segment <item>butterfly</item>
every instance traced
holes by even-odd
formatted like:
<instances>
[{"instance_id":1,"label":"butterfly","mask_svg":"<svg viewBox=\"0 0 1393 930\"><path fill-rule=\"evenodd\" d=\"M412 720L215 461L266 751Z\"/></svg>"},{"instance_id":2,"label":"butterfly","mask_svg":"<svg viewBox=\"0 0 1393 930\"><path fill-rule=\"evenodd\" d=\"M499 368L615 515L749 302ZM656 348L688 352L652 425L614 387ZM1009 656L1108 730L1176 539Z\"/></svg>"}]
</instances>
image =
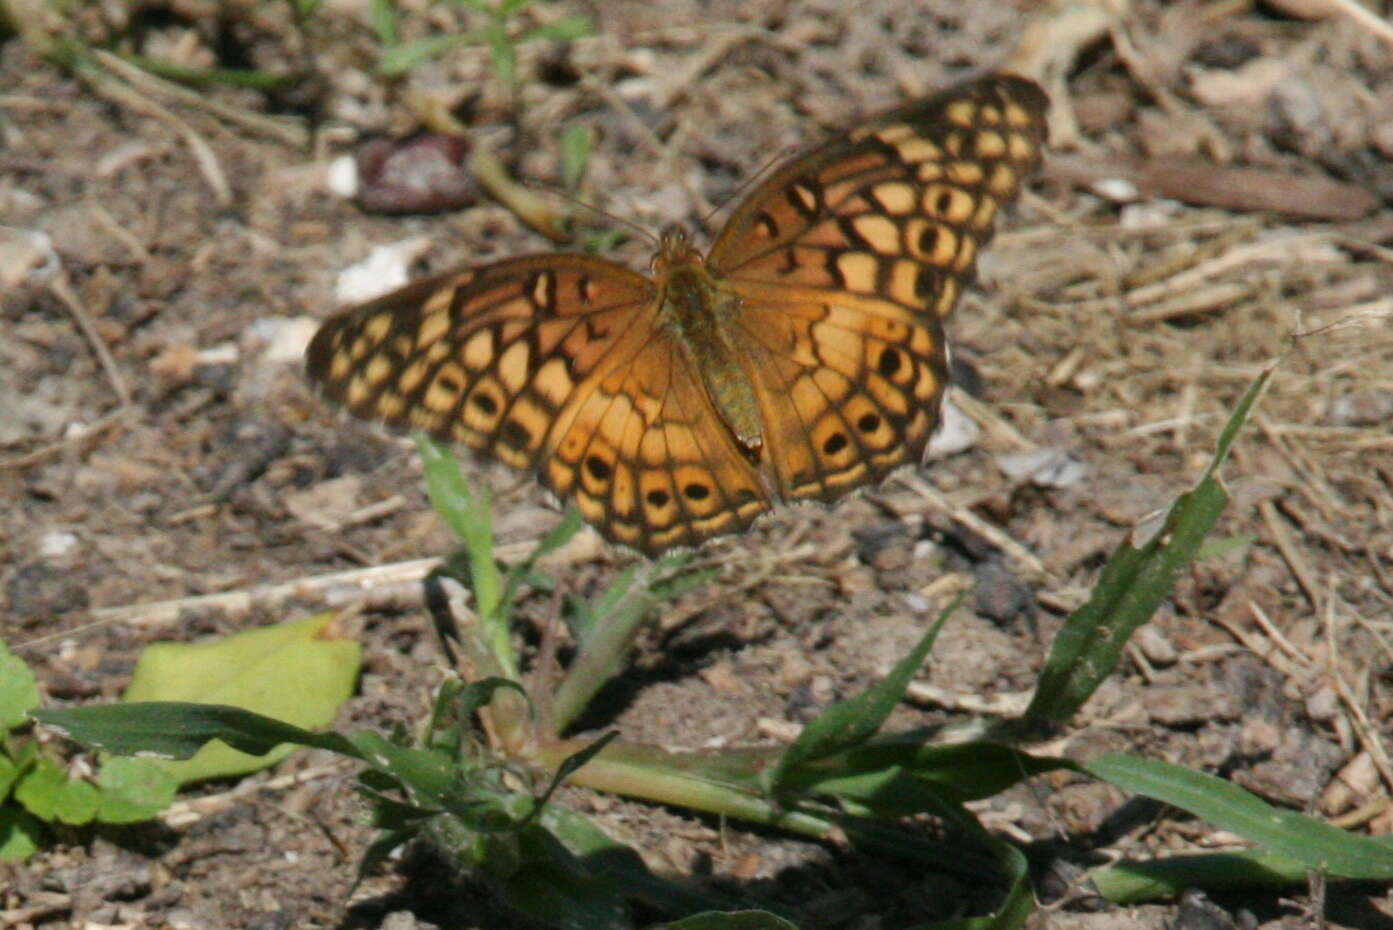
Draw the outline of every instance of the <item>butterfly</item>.
<instances>
[{"instance_id":1,"label":"butterfly","mask_svg":"<svg viewBox=\"0 0 1393 930\"><path fill-rule=\"evenodd\" d=\"M835 500L921 458L937 422L948 373L943 321L974 274L976 254L992 235L995 217L1039 162L1046 135L1047 95L1028 78L995 74L876 117L781 164L739 204L704 258L681 228L665 229L648 276L594 256L554 253L512 259L422 280L326 320L306 350L308 373L327 395L357 416L424 431L535 474L609 540L651 556L746 528L778 503Z\"/></svg>"}]
</instances>

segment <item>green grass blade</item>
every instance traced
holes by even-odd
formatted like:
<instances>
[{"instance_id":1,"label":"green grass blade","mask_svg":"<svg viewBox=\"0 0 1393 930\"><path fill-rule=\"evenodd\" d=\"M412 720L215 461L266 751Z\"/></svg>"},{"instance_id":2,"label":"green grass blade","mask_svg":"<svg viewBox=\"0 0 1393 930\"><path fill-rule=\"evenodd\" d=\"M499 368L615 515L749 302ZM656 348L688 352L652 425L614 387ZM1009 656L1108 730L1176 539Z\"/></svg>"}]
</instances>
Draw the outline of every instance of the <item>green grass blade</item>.
<instances>
[{"instance_id":1,"label":"green grass blade","mask_svg":"<svg viewBox=\"0 0 1393 930\"><path fill-rule=\"evenodd\" d=\"M1072 614L1056 639L1033 699L1024 717L1030 723L1060 723L1072 716L1116 666L1127 640L1154 612L1171 591L1176 574L1193 560L1228 500L1214 476L1271 373L1266 371L1253 382L1222 432L1214 455L1196 489L1177 498L1161 531L1138 550L1124 543L1107 563L1089 601Z\"/></svg>"},{"instance_id":2,"label":"green grass blade","mask_svg":"<svg viewBox=\"0 0 1393 930\"><path fill-rule=\"evenodd\" d=\"M1089 875L1094 887L1107 900L1121 905L1176 898L1188 888L1203 888L1210 892L1245 889L1276 889L1296 886L1306 881L1310 871L1300 862L1268 850L1253 850L1248 852L1181 855L1152 860L1119 863L1094 870Z\"/></svg>"},{"instance_id":3,"label":"green grass blade","mask_svg":"<svg viewBox=\"0 0 1393 930\"><path fill-rule=\"evenodd\" d=\"M224 705L171 702L142 702L76 708L35 710L30 714L35 720L76 741L119 755L147 754L177 759L189 758L211 739L218 739L244 752L259 756L285 742L325 749L356 758L363 758L356 747L345 738L333 733L316 733L242 709Z\"/></svg>"},{"instance_id":4,"label":"green grass blade","mask_svg":"<svg viewBox=\"0 0 1393 930\"><path fill-rule=\"evenodd\" d=\"M940 629L962 600L960 595L939 617L910 653L895 666L887 677L853 698L832 704L805 727L793 744L788 747L768 777L768 790L774 797L785 795L797 770L811 763L862 745L876 733L901 699L908 685L930 651Z\"/></svg>"},{"instance_id":5,"label":"green grass blade","mask_svg":"<svg viewBox=\"0 0 1393 930\"><path fill-rule=\"evenodd\" d=\"M553 718L558 734L575 720L605 683L621 671L626 653L642 623L657 605L677 597L709 579L715 571L682 571L690 556L683 555L662 560L635 573L623 573L598 600L585 627L576 629L581 648L575 660L568 668L556 691L553 707Z\"/></svg>"},{"instance_id":6,"label":"green grass blade","mask_svg":"<svg viewBox=\"0 0 1393 930\"><path fill-rule=\"evenodd\" d=\"M821 765L798 772L790 782L790 789L803 793L811 791L866 806L891 817L933 810L918 803L914 792L903 791L896 783L898 779L909 778L942 798L965 802L995 795L1036 774L1068 766L1062 759L1032 757L1010 746L983 741L947 746L923 745L921 741L893 741L856 748Z\"/></svg>"},{"instance_id":7,"label":"green grass blade","mask_svg":"<svg viewBox=\"0 0 1393 930\"><path fill-rule=\"evenodd\" d=\"M380 44L386 48L390 48L399 44L400 39L397 21L397 7L396 0L371 0L368 12L369 25L373 30Z\"/></svg>"},{"instance_id":8,"label":"green grass blade","mask_svg":"<svg viewBox=\"0 0 1393 930\"><path fill-rule=\"evenodd\" d=\"M528 31L519 38L518 44L539 40L558 41L570 41L595 35L596 31L592 20L584 14L574 14L561 18L554 22L542 25Z\"/></svg>"},{"instance_id":9,"label":"green grass blade","mask_svg":"<svg viewBox=\"0 0 1393 930\"><path fill-rule=\"evenodd\" d=\"M1112 753L1081 765L1080 769L1129 791L1159 800L1199 816L1212 825L1237 834L1309 868L1337 877L1381 881L1393 879L1393 846L1340 829L1298 813L1273 807L1245 790L1225 780L1168 763Z\"/></svg>"},{"instance_id":10,"label":"green grass blade","mask_svg":"<svg viewBox=\"0 0 1393 930\"><path fill-rule=\"evenodd\" d=\"M386 48L378 61L377 70L382 76L390 78L400 77L424 62L439 56L454 48L482 43L487 38L484 33L475 31L460 33L430 36Z\"/></svg>"},{"instance_id":11,"label":"green grass blade","mask_svg":"<svg viewBox=\"0 0 1393 930\"><path fill-rule=\"evenodd\" d=\"M651 873L640 855L633 849L612 839L584 816L559 805L548 805L541 810L540 823L547 829L590 870L606 876L623 887L631 897L640 899L664 913L688 914L705 911L730 910L747 906L746 902L706 889L669 882Z\"/></svg>"},{"instance_id":12,"label":"green grass blade","mask_svg":"<svg viewBox=\"0 0 1393 930\"><path fill-rule=\"evenodd\" d=\"M157 76L173 81L197 87L220 85L261 90L268 90L291 85L304 79L303 74L275 74L253 69L190 68L167 60L128 53L119 56L131 64Z\"/></svg>"},{"instance_id":13,"label":"green grass blade","mask_svg":"<svg viewBox=\"0 0 1393 930\"><path fill-rule=\"evenodd\" d=\"M561 172L563 189L572 194L578 191L586 173L593 140L590 130L586 127L573 125L569 127L562 133L560 141L561 151Z\"/></svg>"},{"instance_id":14,"label":"green grass blade","mask_svg":"<svg viewBox=\"0 0 1393 930\"><path fill-rule=\"evenodd\" d=\"M512 650L507 620L503 577L494 559L489 495L486 490L474 491L467 482L456 460L441 446L426 436L419 434L415 438L423 463L427 490L433 508L464 546L469 564L469 585L474 597L474 608L480 622L481 634L505 675L512 678L517 677L517 662Z\"/></svg>"}]
</instances>

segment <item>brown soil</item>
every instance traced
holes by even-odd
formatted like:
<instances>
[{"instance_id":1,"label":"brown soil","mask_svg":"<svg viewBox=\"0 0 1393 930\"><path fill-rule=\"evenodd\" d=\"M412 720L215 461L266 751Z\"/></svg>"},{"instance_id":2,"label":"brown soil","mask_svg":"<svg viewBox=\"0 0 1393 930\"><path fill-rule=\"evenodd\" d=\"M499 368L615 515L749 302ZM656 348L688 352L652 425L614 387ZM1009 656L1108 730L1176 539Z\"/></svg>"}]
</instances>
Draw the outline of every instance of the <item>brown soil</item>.
<instances>
[{"instance_id":1,"label":"brown soil","mask_svg":"<svg viewBox=\"0 0 1393 930\"><path fill-rule=\"evenodd\" d=\"M766 742L887 671L955 591L977 584L921 676L935 688L895 714L894 726L936 725L1017 699L1030 688L1061 617L1084 599L1108 551L1198 478L1226 416L1256 373L1281 355L1272 385L1224 474L1233 499L1218 532L1253 541L1195 567L1055 751L1085 756L1120 749L1221 774L1279 804L1385 835L1393 656L1393 210L1393 49L1364 24L1290 18L1292 3L1208 5L1139 1L1113 33L1089 42L1055 95L1057 153L982 261L983 286L961 302L951 335L981 439L919 473L942 497L901 479L831 510L792 509L701 553L722 567L719 580L682 600L637 654L634 676L587 722L618 727L628 738L691 747ZM325 160L369 133L409 128L408 99L423 94L486 131L523 178L556 184L560 127L586 125L597 139L584 198L649 229L706 215L778 152L1003 59L1043 12L944 0L916 9L898 2L596 4L597 39L524 47L519 105L489 75L486 51L463 48L393 86L375 78L363 4L328 4L297 37L282 5L133 4L82 7L82 34L189 64L287 68L312 59L318 78L277 94L212 89L181 103L143 84L99 93L12 38L0 45L0 218L51 238L63 275L16 284L0 306L0 635L31 663L51 704L115 699L148 642L223 634L323 607L324 591L229 609L108 611L440 555L450 541L426 505L410 446L338 415L309 391L294 349L333 307L336 275L378 245L420 235L430 243L418 273L546 247L494 202L440 216L373 217L325 189ZM370 835L348 766L305 753L240 785L197 789L160 826L69 837L23 865L0 865L0 924L7 926L331 927L518 926L469 889L449 891L410 863L348 891ZM899 865L675 811L574 792L566 797L670 874L709 876L803 910L810 926L900 926L957 913L970 890ZM1090 897L1081 869L1106 858L1225 847L1234 839L1077 777L1052 777L976 806L988 827L1032 849L1043 910L1036 927L1309 926L1301 906L1273 895L1119 909ZM364 614L365 676L340 723L381 728L414 725L441 673L429 623L403 584L404 606ZM533 540L556 518L534 483L479 468L495 489L504 542ZM210 113L202 101L319 119L327 130L314 154ZM1387 889L1332 887L1322 907L1338 927L1393 927ZM631 558L582 541L553 570L567 590L591 592ZM1012 469L1010 455L1035 449L1070 457L1086 476L1063 486ZM409 29L455 10L406 2ZM1014 544L1005 554L959 518L966 513ZM649 246L635 239L613 256L643 268ZM1142 197L1117 201L1118 175L1141 187ZM214 164L229 184L226 203L214 192ZM546 20L584 6L529 12ZM1225 175L1235 165L1273 174Z\"/></svg>"}]
</instances>

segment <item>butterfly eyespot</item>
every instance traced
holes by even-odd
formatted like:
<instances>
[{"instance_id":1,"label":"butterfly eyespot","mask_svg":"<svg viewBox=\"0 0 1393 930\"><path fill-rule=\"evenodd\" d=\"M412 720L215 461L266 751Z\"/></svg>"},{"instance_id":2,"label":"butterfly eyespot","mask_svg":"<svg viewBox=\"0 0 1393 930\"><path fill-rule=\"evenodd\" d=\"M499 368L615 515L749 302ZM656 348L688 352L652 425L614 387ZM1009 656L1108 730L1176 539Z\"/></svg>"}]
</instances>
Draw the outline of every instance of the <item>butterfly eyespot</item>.
<instances>
[{"instance_id":1,"label":"butterfly eyespot","mask_svg":"<svg viewBox=\"0 0 1393 930\"><path fill-rule=\"evenodd\" d=\"M917 244L918 251L921 255L930 256L936 252L942 231L939 226L929 225L920 231Z\"/></svg>"},{"instance_id":2,"label":"butterfly eyespot","mask_svg":"<svg viewBox=\"0 0 1393 930\"><path fill-rule=\"evenodd\" d=\"M515 419L510 419L504 422L500 435L501 442L518 449L525 449L531 442L532 434L527 428Z\"/></svg>"},{"instance_id":3,"label":"butterfly eyespot","mask_svg":"<svg viewBox=\"0 0 1393 930\"><path fill-rule=\"evenodd\" d=\"M877 369L880 374L888 378L896 374L901 368L903 363L900 352L893 348L887 348L882 351L877 364Z\"/></svg>"},{"instance_id":4,"label":"butterfly eyespot","mask_svg":"<svg viewBox=\"0 0 1393 930\"><path fill-rule=\"evenodd\" d=\"M835 455L847 448L849 441L844 433L838 432L833 434L825 440L822 446L822 450L825 454L830 456Z\"/></svg>"},{"instance_id":5,"label":"butterfly eyespot","mask_svg":"<svg viewBox=\"0 0 1393 930\"><path fill-rule=\"evenodd\" d=\"M309 375L355 414L446 436L519 469L529 469L610 540L652 555L742 529L779 502L816 499L829 503L920 458L938 418L948 373L942 323L972 278L977 251L1040 157L1046 138L1046 95L1025 78L990 76L876 117L775 169L739 203L704 260L682 232L664 232L648 278L597 257L549 254L507 260L417 283L326 321L308 348Z\"/></svg>"}]
</instances>

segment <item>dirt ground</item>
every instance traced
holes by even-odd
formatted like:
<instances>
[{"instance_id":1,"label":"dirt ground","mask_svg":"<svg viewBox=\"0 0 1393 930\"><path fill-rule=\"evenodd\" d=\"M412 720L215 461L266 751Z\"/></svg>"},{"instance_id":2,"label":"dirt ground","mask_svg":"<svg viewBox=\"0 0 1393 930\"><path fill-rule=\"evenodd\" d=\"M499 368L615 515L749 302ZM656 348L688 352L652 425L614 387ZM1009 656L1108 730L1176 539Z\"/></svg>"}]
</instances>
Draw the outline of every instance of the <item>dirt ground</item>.
<instances>
[{"instance_id":1,"label":"dirt ground","mask_svg":"<svg viewBox=\"0 0 1393 930\"><path fill-rule=\"evenodd\" d=\"M792 509L704 550L721 577L673 606L641 646L633 671L586 723L617 727L627 738L688 747L766 743L887 671L955 592L976 584L893 724L936 726L981 712L1021 707L1061 618L1084 599L1108 552L1198 478L1225 418L1254 376L1280 357L1272 384L1223 475L1233 498L1218 534L1251 540L1194 568L1054 751L1083 756L1119 749L1220 774L1274 802L1379 835L1393 832L1388 755L1393 650L1393 41L1345 14L1304 20L1296 3L1135 3L1099 29L1102 7L926 1L560 4L527 8L522 24L590 13L596 37L522 46L518 100L492 77L483 47L460 48L393 84L375 77L366 2L329 2L296 34L284 4L119 1L75 8L75 27L87 40L199 67L314 68L314 77L271 92L213 87L183 100L115 70L84 84L15 37L0 42L0 224L49 236L62 274L14 283L0 307L0 635L32 665L51 704L116 699L145 644L229 633L356 598L357 587L312 583L332 573L392 565L361 622L366 672L341 724L390 728L419 720L442 666L412 579L415 561L447 552L450 540L426 505L410 444L339 416L307 386L299 356L315 322L334 310L339 274L379 245L417 238L413 274L548 248L495 201L432 216L373 216L327 188L327 162L370 135L410 130L412 107L445 107L492 142L519 177L555 187L562 127L587 126L596 138L583 198L646 229L699 221L776 155L875 111L998 64L1051 28L1054 152L980 264L982 285L962 301L951 325L961 406L979 429L966 448L829 511ZM0 927L519 927L469 888L444 888L410 860L348 892L370 836L348 766L305 753L267 774L192 791L159 825L71 838L22 865L0 865ZM1082 870L1109 858L1228 848L1236 838L1075 776L1043 779L977 806L986 825L1030 851L1042 908L1033 925L1064 928L1305 927L1313 905L1339 927L1393 928L1393 899L1386 888L1331 886L1316 903L1296 892L1119 909L1090 894ZM810 927L895 927L956 914L971 892L943 876L686 813L573 791L565 798L641 851L654 869L744 889L799 910ZM503 548L537 538L557 517L535 483L480 466L496 494ZM569 591L593 592L631 559L583 535L551 569ZM403 0L405 37L478 25L453 6ZM292 137L214 112L208 102L284 118ZM650 246L634 237L611 256L645 268ZM188 598L178 609L125 609Z\"/></svg>"}]
</instances>

